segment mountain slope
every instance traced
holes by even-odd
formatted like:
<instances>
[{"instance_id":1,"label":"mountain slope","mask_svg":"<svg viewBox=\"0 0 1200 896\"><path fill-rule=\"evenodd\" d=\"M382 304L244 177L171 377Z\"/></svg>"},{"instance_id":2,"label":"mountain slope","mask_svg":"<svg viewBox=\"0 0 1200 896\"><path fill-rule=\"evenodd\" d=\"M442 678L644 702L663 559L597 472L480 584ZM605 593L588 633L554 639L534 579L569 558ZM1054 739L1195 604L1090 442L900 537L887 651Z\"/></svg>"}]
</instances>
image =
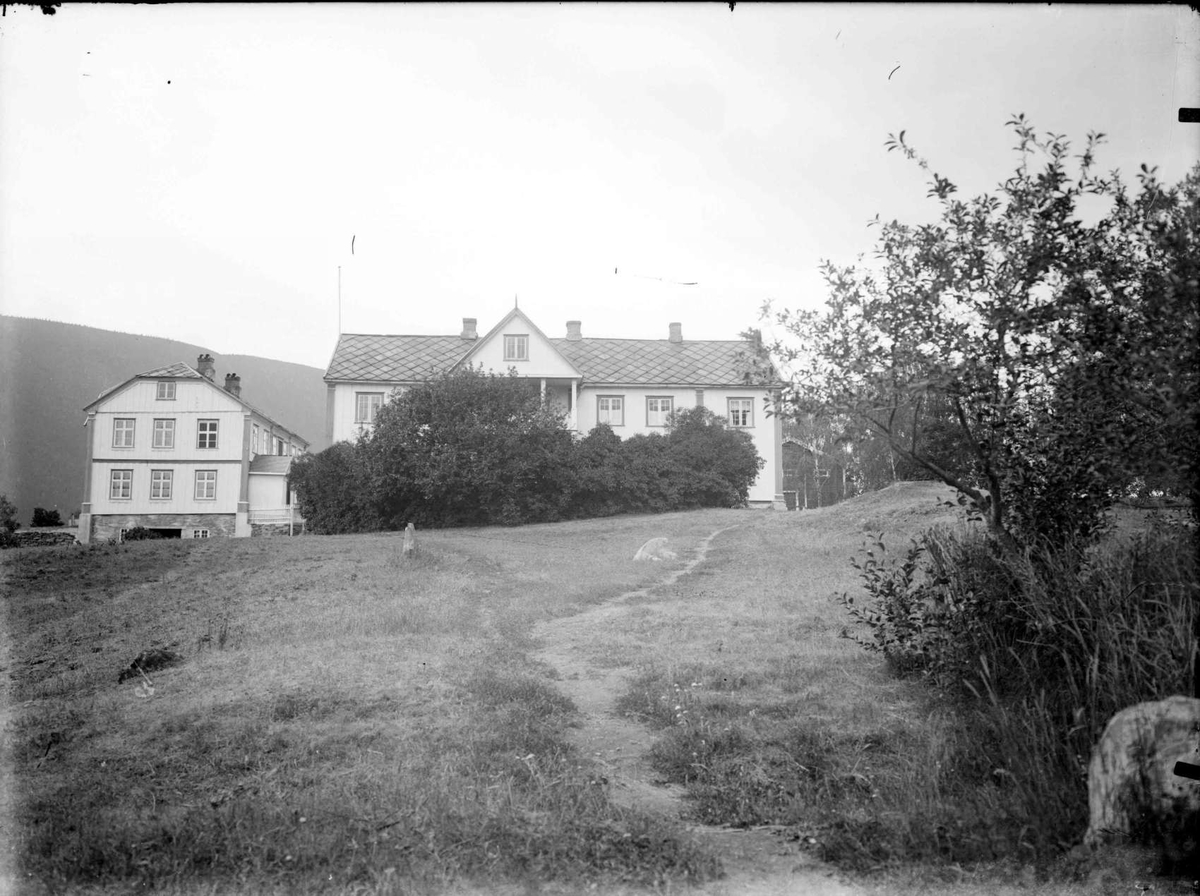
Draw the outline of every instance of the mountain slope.
<instances>
[{"instance_id":1,"label":"mountain slope","mask_svg":"<svg viewBox=\"0 0 1200 896\"><path fill-rule=\"evenodd\" d=\"M58 322L0 315L0 492L17 505L22 526L27 528L35 507L58 508L64 520L81 504L85 451L82 408L108 388L146 370L180 361L195 366L199 353L213 353L217 367L216 382L223 383L226 372L241 375L243 396L252 404L311 442L310 452L326 448L324 371L315 367L243 355L222 356L206 347L161 338L135 335Z\"/></svg>"}]
</instances>

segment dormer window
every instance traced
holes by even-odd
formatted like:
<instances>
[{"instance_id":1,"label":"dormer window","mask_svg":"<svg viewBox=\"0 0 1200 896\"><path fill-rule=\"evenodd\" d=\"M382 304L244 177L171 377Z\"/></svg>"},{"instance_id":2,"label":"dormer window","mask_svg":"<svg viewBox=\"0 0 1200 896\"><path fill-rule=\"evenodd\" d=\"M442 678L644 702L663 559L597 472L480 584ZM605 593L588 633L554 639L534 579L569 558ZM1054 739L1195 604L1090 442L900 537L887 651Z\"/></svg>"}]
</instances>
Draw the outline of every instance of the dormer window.
<instances>
[{"instance_id":1,"label":"dormer window","mask_svg":"<svg viewBox=\"0 0 1200 896\"><path fill-rule=\"evenodd\" d=\"M158 381L157 387L156 400L175 400L176 396L176 383L173 381Z\"/></svg>"},{"instance_id":2,"label":"dormer window","mask_svg":"<svg viewBox=\"0 0 1200 896\"><path fill-rule=\"evenodd\" d=\"M504 361L528 361L528 335L504 335Z\"/></svg>"}]
</instances>

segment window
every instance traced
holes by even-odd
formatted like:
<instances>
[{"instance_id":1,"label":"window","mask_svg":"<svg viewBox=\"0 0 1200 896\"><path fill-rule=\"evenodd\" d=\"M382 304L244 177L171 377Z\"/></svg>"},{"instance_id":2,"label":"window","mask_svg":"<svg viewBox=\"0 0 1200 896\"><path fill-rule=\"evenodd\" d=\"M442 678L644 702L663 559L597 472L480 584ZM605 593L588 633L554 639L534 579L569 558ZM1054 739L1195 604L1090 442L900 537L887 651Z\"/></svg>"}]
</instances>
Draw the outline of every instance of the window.
<instances>
[{"instance_id":1,"label":"window","mask_svg":"<svg viewBox=\"0 0 1200 896\"><path fill-rule=\"evenodd\" d=\"M216 486L217 470L198 470L195 474L195 500L215 500L216 496Z\"/></svg>"},{"instance_id":2,"label":"window","mask_svg":"<svg viewBox=\"0 0 1200 896\"><path fill-rule=\"evenodd\" d=\"M167 418L157 418L154 420L153 443L153 447L157 449L174 449L175 420Z\"/></svg>"},{"instance_id":3,"label":"window","mask_svg":"<svg viewBox=\"0 0 1200 896\"><path fill-rule=\"evenodd\" d=\"M282 456L284 453L284 444L282 440L278 438L274 438L274 451L273 453L277 456Z\"/></svg>"},{"instance_id":4,"label":"window","mask_svg":"<svg viewBox=\"0 0 1200 896\"><path fill-rule=\"evenodd\" d=\"M209 448L215 449L217 446L218 420L202 420L198 421L198 436L197 447L202 449Z\"/></svg>"},{"instance_id":5,"label":"window","mask_svg":"<svg viewBox=\"0 0 1200 896\"><path fill-rule=\"evenodd\" d=\"M730 424L735 427L753 427L753 400L745 398L728 399L729 418Z\"/></svg>"},{"instance_id":6,"label":"window","mask_svg":"<svg viewBox=\"0 0 1200 896\"><path fill-rule=\"evenodd\" d=\"M504 335L504 360L509 361L524 361L528 360L528 335Z\"/></svg>"},{"instance_id":7,"label":"window","mask_svg":"<svg viewBox=\"0 0 1200 896\"><path fill-rule=\"evenodd\" d=\"M192 529L192 539L207 539L209 536L209 529Z\"/></svg>"},{"instance_id":8,"label":"window","mask_svg":"<svg viewBox=\"0 0 1200 896\"><path fill-rule=\"evenodd\" d=\"M173 381L159 381L157 384L157 389L156 400L174 400L176 396L176 383Z\"/></svg>"},{"instance_id":9,"label":"window","mask_svg":"<svg viewBox=\"0 0 1200 896\"><path fill-rule=\"evenodd\" d=\"M377 413L382 405L384 396L382 392L356 392L356 399L355 422L363 424L373 424Z\"/></svg>"},{"instance_id":10,"label":"window","mask_svg":"<svg viewBox=\"0 0 1200 896\"><path fill-rule=\"evenodd\" d=\"M647 426L665 426L673 408L673 399L668 397L652 397L647 399Z\"/></svg>"},{"instance_id":11,"label":"window","mask_svg":"<svg viewBox=\"0 0 1200 896\"><path fill-rule=\"evenodd\" d=\"M262 453L260 450L260 427L255 423L252 428L252 453L256 455Z\"/></svg>"},{"instance_id":12,"label":"window","mask_svg":"<svg viewBox=\"0 0 1200 896\"><path fill-rule=\"evenodd\" d=\"M611 426L624 426L623 397L619 396L598 396L597 423L605 423Z\"/></svg>"},{"instance_id":13,"label":"window","mask_svg":"<svg viewBox=\"0 0 1200 896\"><path fill-rule=\"evenodd\" d=\"M110 499L115 500L127 500L131 499L132 486L132 470L115 470L111 471L110 484Z\"/></svg>"},{"instance_id":14,"label":"window","mask_svg":"<svg viewBox=\"0 0 1200 896\"><path fill-rule=\"evenodd\" d=\"M695 407L704 407L704 394L705 394L703 389L696 389L695 392Z\"/></svg>"},{"instance_id":15,"label":"window","mask_svg":"<svg viewBox=\"0 0 1200 896\"><path fill-rule=\"evenodd\" d=\"M134 448L134 442L135 420L132 418L115 418L113 426L113 448Z\"/></svg>"},{"instance_id":16,"label":"window","mask_svg":"<svg viewBox=\"0 0 1200 896\"><path fill-rule=\"evenodd\" d=\"M173 471L169 470L151 470L151 500L168 500L172 498Z\"/></svg>"}]
</instances>

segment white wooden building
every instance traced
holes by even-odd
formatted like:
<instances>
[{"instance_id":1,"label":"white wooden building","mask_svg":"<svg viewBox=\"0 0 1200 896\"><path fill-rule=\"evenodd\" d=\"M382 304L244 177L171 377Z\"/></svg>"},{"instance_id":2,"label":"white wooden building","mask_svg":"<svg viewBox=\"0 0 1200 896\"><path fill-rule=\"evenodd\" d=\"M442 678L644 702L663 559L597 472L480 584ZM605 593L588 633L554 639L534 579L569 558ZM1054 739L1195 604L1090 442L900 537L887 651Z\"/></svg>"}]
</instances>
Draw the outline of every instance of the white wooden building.
<instances>
[{"instance_id":1,"label":"white wooden building","mask_svg":"<svg viewBox=\"0 0 1200 896\"><path fill-rule=\"evenodd\" d=\"M515 307L486 336L478 336L476 318L465 318L458 336L342 334L324 378L327 384L327 436L331 442L353 439L372 426L374 415L391 394L455 367L472 366L503 374L514 368L521 376L537 380L547 403L566 415L570 428L582 435L601 423L607 423L621 438L664 431L668 415L675 410L702 405L749 435L766 463L748 494L751 505L783 508L781 419L769 414L771 387L747 383L745 361L756 349L745 340L684 340L680 323L670 323L667 339L653 340L584 337L580 321L567 321L565 337L549 338L521 311Z\"/></svg>"},{"instance_id":2,"label":"white wooden building","mask_svg":"<svg viewBox=\"0 0 1200 896\"><path fill-rule=\"evenodd\" d=\"M78 537L81 543L122 538L125 531L137 526L156 530L166 537L201 538L220 536L246 537L262 526L279 526L294 521L285 477L292 457L306 452L309 443L242 398L240 376L227 374L224 388L216 384L213 357L201 354L195 368L181 362L139 374L105 392L84 408L86 448L85 482Z\"/></svg>"}]
</instances>

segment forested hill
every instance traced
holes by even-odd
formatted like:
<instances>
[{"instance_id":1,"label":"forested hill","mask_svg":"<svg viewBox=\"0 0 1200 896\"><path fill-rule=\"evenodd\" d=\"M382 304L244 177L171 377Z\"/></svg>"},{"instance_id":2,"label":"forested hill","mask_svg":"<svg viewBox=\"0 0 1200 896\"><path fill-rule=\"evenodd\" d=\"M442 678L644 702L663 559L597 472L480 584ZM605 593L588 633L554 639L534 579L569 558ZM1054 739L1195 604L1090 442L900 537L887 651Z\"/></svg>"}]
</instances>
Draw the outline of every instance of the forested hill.
<instances>
[{"instance_id":1,"label":"forested hill","mask_svg":"<svg viewBox=\"0 0 1200 896\"><path fill-rule=\"evenodd\" d=\"M57 508L64 519L81 505L85 453L82 409L106 389L142 372L179 361L195 366L198 355L207 351L215 357L217 383L224 383L224 374L234 372L241 376L243 398L311 442L311 452L325 448L325 371L309 366L244 355L223 356L214 349L161 338L133 335L66 323L0 315L0 492L17 506L22 527L28 527L35 507Z\"/></svg>"}]
</instances>

